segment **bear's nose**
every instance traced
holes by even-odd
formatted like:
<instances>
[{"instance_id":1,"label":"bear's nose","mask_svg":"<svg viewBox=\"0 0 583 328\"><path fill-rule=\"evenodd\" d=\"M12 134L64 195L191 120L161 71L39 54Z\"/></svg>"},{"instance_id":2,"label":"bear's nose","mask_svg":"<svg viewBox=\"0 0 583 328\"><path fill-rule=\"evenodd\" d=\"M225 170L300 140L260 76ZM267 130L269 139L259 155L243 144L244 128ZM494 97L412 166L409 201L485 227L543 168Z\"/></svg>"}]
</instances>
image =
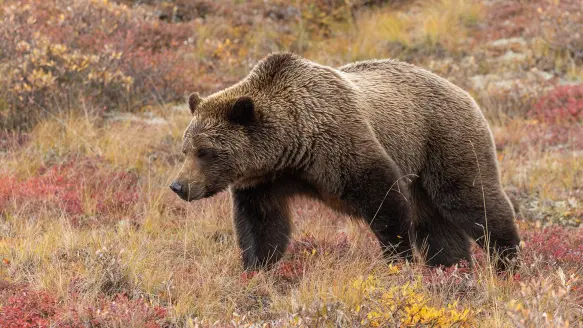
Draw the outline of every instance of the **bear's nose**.
<instances>
[{"instance_id":1,"label":"bear's nose","mask_svg":"<svg viewBox=\"0 0 583 328\"><path fill-rule=\"evenodd\" d=\"M170 186L169 186L171 190L178 194L180 194L181 193L183 188L182 184L181 184L177 181L173 181Z\"/></svg>"}]
</instances>

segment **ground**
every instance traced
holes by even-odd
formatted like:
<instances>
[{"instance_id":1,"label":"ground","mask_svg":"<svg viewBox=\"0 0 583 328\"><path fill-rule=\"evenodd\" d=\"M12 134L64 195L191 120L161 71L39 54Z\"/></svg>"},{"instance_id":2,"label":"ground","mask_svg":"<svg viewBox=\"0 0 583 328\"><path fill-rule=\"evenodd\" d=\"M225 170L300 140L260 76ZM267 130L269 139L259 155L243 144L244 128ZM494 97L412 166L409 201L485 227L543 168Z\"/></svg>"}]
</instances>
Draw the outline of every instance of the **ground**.
<instances>
[{"instance_id":1,"label":"ground","mask_svg":"<svg viewBox=\"0 0 583 328\"><path fill-rule=\"evenodd\" d=\"M424 1L265 1L0 0L0 178L0 327L36 327L355 326L567 327L583 325L583 8L579 1L446 0ZM327 65L338 66L354 60L393 57L428 68L468 90L480 104L494 131L504 187L520 208L517 221L522 239L521 269L512 276L496 275L483 252L474 250L477 266L429 269L416 264L385 264L376 241L366 228L314 202L301 199L294 200L294 238L285 258L272 271L243 273L230 216L230 201L225 193L194 203L184 203L167 188L181 163L181 135L190 118L185 97L194 90L206 95L241 79L259 58L278 50L290 50Z\"/></svg>"}]
</instances>

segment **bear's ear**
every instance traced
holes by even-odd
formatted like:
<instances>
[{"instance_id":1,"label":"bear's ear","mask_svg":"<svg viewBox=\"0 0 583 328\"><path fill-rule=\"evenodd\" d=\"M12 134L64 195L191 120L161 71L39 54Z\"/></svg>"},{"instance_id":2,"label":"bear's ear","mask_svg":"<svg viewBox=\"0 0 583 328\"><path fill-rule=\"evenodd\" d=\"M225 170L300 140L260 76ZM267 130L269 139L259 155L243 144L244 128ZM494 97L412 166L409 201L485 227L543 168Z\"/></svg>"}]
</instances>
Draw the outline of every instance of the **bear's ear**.
<instances>
[{"instance_id":1,"label":"bear's ear","mask_svg":"<svg viewBox=\"0 0 583 328\"><path fill-rule=\"evenodd\" d=\"M254 122L256 119L256 112L254 103L251 97L243 96L238 98L228 112L227 117L230 122L241 125L247 125Z\"/></svg>"},{"instance_id":2,"label":"bear's ear","mask_svg":"<svg viewBox=\"0 0 583 328\"><path fill-rule=\"evenodd\" d=\"M197 107L200 103L202 99L201 99L200 95L196 92L190 94L188 101L189 107L192 115L195 111Z\"/></svg>"}]
</instances>

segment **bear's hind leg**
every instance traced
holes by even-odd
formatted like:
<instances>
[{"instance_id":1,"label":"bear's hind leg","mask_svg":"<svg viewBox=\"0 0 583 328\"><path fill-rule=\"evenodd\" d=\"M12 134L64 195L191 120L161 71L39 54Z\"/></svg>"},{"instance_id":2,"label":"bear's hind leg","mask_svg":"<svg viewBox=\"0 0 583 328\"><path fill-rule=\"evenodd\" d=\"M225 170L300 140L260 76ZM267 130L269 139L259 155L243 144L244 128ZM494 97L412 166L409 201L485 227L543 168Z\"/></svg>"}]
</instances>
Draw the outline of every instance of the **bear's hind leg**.
<instances>
[{"instance_id":1,"label":"bear's hind leg","mask_svg":"<svg viewBox=\"0 0 583 328\"><path fill-rule=\"evenodd\" d=\"M479 217L473 226L468 229L468 231L472 237L484 250L488 250L499 271L504 271L514 268L520 240L515 223L513 222L514 212L510 202L502 190L485 197L486 211L482 210Z\"/></svg>"},{"instance_id":2,"label":"bear's hind leg","mask_svg":"<svg viewBox=\"0 0 583 328\"><path fill-rule=\"evenodd\" d=\"M515 260L520 240L513 220L514 214L511 204L499 187L484 185L484 189L478 186L460 184L456 186L434 193L435 200L433 203L444 218L462 229L483 248L490 251L491 258L496 264L499 271L507 270L510 264Z\"/></svg>"},{"instance_id":3,"label":"bear's hind leg","mask_svg":"<svg viewBox=\"0 0 583 328\"><path fill-rule=\"evenodd\" d=\"M503 260L497 262L499 271L506 269L505 263L512 262L516 256L517 248L520 241L514 221L514 212L511 204L502 189L494 145L488 129L484 127L482 136L476 136L468 141L457 135L446 135L442 136L441 144L430 144L431 153L426 166L421 174L423 187L432 203L437 210L445 219L459 227L463 228L468 235L488 250L495 263L498 258ZM449 150L445 148L443 142L451 142Z\"/></svg>"},{"instance_id":4,"label":"bear's hind leg","mask_svg":"<svg viewBox=\"0 0 583 328\"><path fill-rule=\"evenodd\" d=\"M283 256L289 242L291 231L291 224L288 212L288 196L284 190L283 184L265 183L251 188L231 190L234 208L233 212L238 243L242 253L243 266L245 270L253 270L268 267L275 263Z\"/></svg>"},{"instance_id":5,"label":"bear's hind leg","mask_svg":"<svg viewBox=\"0 0 583 328\"><path fill-rule=\"evenodd\" d=\"M448 266L455 264L464 259L471 263L470 252L470 242L469 237L462 228L448 221L440 215L429 199L426 192L417 179L410 188L413 206L413 227L412 240L414 240L417 250L425 260L429 266L443 265Z\"/></svg>"}]
</instances>

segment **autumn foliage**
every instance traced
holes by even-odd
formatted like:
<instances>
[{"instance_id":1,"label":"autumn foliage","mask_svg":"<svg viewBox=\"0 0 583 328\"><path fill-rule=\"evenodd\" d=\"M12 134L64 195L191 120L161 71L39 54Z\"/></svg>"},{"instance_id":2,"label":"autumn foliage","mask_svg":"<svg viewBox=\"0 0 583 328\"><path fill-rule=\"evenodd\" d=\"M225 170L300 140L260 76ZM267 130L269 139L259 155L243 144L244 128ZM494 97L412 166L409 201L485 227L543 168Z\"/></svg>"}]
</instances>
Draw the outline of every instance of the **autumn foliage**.
<instances>
[{"instance_id":1,"label":"autumn foliage","mask_svg":"<svg viewBox=\"0 0 583 328\"><path fill-rule=\"evenodd\" d=\"M532 1L433 0L429 1L258 0L242 1L220 0L0 0L0 327L320 327L574 327L583 323L583 83L583 14L578 0ZM411 62L447 78L473 95L490 123L496 143L502 181L516 208L521 241L520 268L510 274L496 274L487 254L476 246L471 263L435 268L399 261L386 263L371 229L359 221L339 214L314 201L298 198L289 203L295 229L285 256L269 270L243 272L231 216L232 206L227 193L188 204L171 193L167 187L180 167L182 135L191 118L184 98L194 90L206 96L241 79L259 59L274 51L292 51L320 63L336 67L355 60L390 57Z\"/></svg>"},{"instance_id":2,"label":"autumn foliage","mask_svg":"<svg viewBox=\"0 0 583 328\"><path fill-rule=\"evenodd\" d=\"M131 215L131 205L138 201L137 176L129 172L113 172L103 167L103 161L98 158L87 158L79 161L75 160L60 164L39 168L37 175L24 180L8 176L0 177L3 182L0 186L0 213L5 213L21 206L25 203L30 206L58 209L76 222L89 215L103 217L109 215Z\"/></svg>"},{"instance_id":3,"label":"autumn foliage","mask_svg":"<svg viewBox=\"0 0 583 328\"><path fill-rule=\"evenodd\" d=\"M121 294L117 295L111 300L103 300L92 306L80 306L73 301L69 304L64 304L48 293L28 289L24 286L5 284L0 287L0 294L9 295L6 302L2 307L0 313L0 326L8 328L46 328L56 326L69 328L90 326L95 327L120 327L131 325L149 328L163 327L165 317L167 312L165 308L157 306L151 306L145 299L130 299L125 295Z\"/></svg>"},{"instance_id":4,"label":"autumn foliage","mask_svg":"<svg viewBox=\"0 0 583 328\"><path fill-rule=\"evenodd\" d=\"M559 86L550 91L536 102L530 114L531 116L551 125L558 124L569 125L567 124L579 123L583 122L583 84L578 85L573 85Z\"/></svg>"}]
</instances>

